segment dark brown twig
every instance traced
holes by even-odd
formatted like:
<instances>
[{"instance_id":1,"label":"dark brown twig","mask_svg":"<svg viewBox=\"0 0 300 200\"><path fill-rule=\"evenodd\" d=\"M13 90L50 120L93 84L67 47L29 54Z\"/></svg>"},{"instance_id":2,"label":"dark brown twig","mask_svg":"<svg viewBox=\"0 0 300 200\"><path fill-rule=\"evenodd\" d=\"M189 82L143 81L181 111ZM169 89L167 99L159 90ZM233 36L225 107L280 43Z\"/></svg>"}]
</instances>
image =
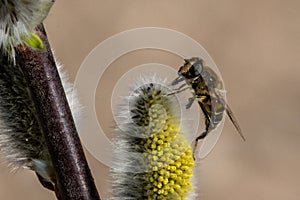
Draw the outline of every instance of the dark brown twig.
<instances>
[{"instance_id":1,"label":"dark brown twig","mask_svg":"<svg viewBox=\"0 0 300 200\"><path fill-rule=\"evenodd\" d=\"M46 47L42 50L38 50L25 46L19 46L16 58L17 64L20 65L29 86L31 94L35 104L39 119L50 153L57 179L56 192L58 199L65 200L100 200L95 184L85 157L73 119L57 69L43 25L37 25L37 33Z\"/></svg>"}]
</instances>

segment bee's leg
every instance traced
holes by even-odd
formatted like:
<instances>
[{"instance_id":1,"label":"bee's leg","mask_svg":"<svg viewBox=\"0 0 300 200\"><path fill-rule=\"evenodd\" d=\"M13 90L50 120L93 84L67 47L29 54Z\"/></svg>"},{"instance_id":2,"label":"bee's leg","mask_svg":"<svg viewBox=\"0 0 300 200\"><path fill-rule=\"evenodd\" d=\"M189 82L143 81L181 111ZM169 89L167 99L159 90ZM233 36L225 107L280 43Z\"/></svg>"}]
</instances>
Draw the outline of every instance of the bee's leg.
<instances>
[{"instance_id":1,"label":"bee's leg","mask_svg":"<svg viewBox=\"0 0 300 200\"><path fill-rule=\"evenodd\" d=\"M211 121L209 116L207 112L204 111L206 110L203 110L206 117L205 122L205 131L200 134L195 140L194 142L193 153L193 157L195 161L195 152L197 148L198 142L200 140L205 138L209 132L209 131L213 129L210 128ZM200 104L200 107L203 108L203 106L204 105Z\"/></svg>"},{"instance_id":2,"label":"bee's leg","mask_svg":"<svg viewBox=\"0 0 300 200\"><path fill-rule=\"evenodd\" d=\"M167 96L168 96L182 92L190 88L191 87L188 87L182 88L187 85L185 84L181 85L179 88L173 89L176 90L172 92L167 94Z\"/></svg>"},{"instance_id":3,"label":"bee's leg","mask_svg":"<svg viewBox=\"0 0 300 200\"><path fill-rule=\"evenodd\" d=\"M188 104L186 105L186 109L189 109L192 105L194 102L196 98L194 95L192 98L191 96L188 100Z\"/></svg>"},{"instance_id":4,"label":"bee's leg","mask_svg":"<svg viewBox=\"0 0 300 200\"><path fill-rule=\"evenodd\" d=\"M206 137L206 136L208 132L207 130L202 133L201 134L201 135L196 138L194 142L193 151L193 158L195 161L195 154L198 144L199 140L200 140Z\"/></svg>"},{"instance_id":5,"label":"bee's leg","mask_svg":"<svg viewBox=\"0 0 300 200\"><path fill-rule=\"evenodd\" d=\"M183 84L179 87L173 90L177 90L177 91L181 89L188 84L185 83Z\"/></svg>"},{"instance_id":6,"label":"bee's leg","mask_svg":"<svg viewBox=\"0 0 300 200\"><path fill-rule=\"evenodd\" d=\"M194 140L197 142L198 142L198 140L204 139L208 133L208 130L205 131Z\"/></svg>"},{"instance_id":7,"label":"bee's leg","mask_svg":"<svg viewBox=\"0 0 300 200\"><path fill-rule=\"evenodd\" d=\"M185 79L181 76L178 77L174 80L173 80L171 84L174 85L175 85L184 80Z\"/></svg>"}]
</instances>

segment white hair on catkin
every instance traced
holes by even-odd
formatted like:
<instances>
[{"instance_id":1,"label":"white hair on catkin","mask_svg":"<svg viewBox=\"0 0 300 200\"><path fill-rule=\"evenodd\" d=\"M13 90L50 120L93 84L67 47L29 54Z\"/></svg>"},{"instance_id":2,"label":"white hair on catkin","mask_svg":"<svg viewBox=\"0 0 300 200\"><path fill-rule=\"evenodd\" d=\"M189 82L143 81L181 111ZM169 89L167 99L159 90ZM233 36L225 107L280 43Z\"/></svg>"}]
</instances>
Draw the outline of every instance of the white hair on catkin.
<instances>
[{"instance_id":1,"label":"white hair on catkin","mask_svg":"<svg viewBox=\"0 0 300 200\"><path fill-rule=\"evenodd\" d=\"M15 169L22 167L31 168L31 159L39 159L44 160L48 159L49 155L41 129L37 119L37 114L27 86L27 84L19 66L10 64L6 57L2 57L0 61L0 87L1 85L0 94L0 142L1 152L5 155L8 165Z\"/></svg>"},{"instance_id":2,"label":"white hair on catkin","mask_svg":"<svg viewBox=\"0 0 300 200\"><path fill-rule=\"evenodd\" d=\"M11 55L12 59L15 56L14 47L24 42L22 40L30 34L33 30L35 26L43 22L47 15L50 9L53 4L53 0L0 0L0 47L7 55Z\"/></svg>"},{"instance_id":3,"label":"white hair on catkin","mask_svg":"<svg viewBox=\"0 0 300 200\"><path fill-rule=\"evenodd\" d=\"M37 113L25 78L21 70L19 65L15 65L9 61L8 57L0 54L0 152L3 156L4 160L13 171L14 171L20 168L26 168L36 171L41 176L46 179L53 175L52 164L43 133L39 123ZM68 81L67 74L62 70L62 66L58 64L59 71L63 86L64 86L67 98L71 104L72 113L75 119L79 119L78 115L80 115L78 107L78 101L74 92L73 86Z\"/></svg>"},{"instance_id":4,"label":"white hair on catkin","mask_svg":"<svg viewBox=\"0 0 300 200\"><path fill-rule=\"evenodd\" d=\"M184 136L179 129L180 125L180 112L179 103L174 95L168 96L170 90L167 83L154 75L150 75L139 78L128 97L124 97L124 103L118 107L120 115L116 116L117 124L115 132L114 166L112 167L111 172L113 179L112 186L113 184L110 200L160 199L171 200L176 199L195 200L197 196L193 189L196 186L191 182L192 170L194 163L190 146L186 141Z\"/></svg>"}]
</instances>

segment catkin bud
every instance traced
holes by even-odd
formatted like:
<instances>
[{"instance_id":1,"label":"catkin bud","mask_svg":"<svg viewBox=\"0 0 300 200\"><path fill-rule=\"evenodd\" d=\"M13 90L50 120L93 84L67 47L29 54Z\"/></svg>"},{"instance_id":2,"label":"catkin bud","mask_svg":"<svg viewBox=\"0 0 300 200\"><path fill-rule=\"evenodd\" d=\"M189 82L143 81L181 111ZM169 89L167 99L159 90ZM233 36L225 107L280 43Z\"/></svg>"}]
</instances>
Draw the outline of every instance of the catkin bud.
<instances>
[{"instance_id":1,"label":"catkin bud","mask_svg":"<svg viewBox=\"0 0 300 200\"><path fill-rule=\"evenodd\" d=\"M0 3L0 50L14 60L15 54L14 48L20 44L26 43L28 45L37 48L42 48L41 40L35 35L34 30L35 26L43 22L47 15L54 1L52 0L1 0Z\"/></svg>"}]
</instances>

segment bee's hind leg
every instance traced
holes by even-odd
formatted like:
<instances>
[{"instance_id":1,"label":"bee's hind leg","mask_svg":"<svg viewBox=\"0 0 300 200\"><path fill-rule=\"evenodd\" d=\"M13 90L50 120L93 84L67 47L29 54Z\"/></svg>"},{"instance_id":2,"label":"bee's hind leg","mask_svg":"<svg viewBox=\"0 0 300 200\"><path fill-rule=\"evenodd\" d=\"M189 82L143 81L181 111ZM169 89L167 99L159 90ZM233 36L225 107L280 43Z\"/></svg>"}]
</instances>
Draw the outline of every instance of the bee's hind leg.
<instances>
[{"instance_id":1,"label":"bee's hind leg","mask_svg":"<svg viewBox=\"0 0 300 200\"><path fill-rule=\"evenodd\" d=\"M204 139L208 133L208 130L205 131L194 140L193 153L193 158L195 161L195 154L198 144L199 140Z\"/></svg>"}]
</instances>

